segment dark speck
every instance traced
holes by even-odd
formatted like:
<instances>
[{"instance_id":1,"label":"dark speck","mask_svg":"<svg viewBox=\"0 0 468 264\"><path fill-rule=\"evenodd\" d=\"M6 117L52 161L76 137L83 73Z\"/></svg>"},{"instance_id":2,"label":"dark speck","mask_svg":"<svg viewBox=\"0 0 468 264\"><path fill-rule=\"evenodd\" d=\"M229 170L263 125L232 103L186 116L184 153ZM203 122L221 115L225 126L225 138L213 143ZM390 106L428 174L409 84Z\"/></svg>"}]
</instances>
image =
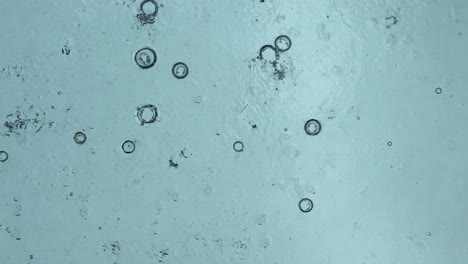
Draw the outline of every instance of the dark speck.
<instances>
[{"instance_id":1,"label":"dark speck","mask_svg":"<svg viewBox=\"0 0 468 264\"><path fill-rule=\"evenodd\" d=\"M67 55L69 55L71 51L70 48L66 45L62 48L61 52L62 50L62 54Z\"/></svg>"},{"instance_id":2,"label":"dark speck","mask_svg":"<svg viewBox=\"0 0 468 264\"><path fill-rule=\"evenodd\" d=\"M175 163L171 158L169 161L169 167L174 167L176 170L178 167L178 163Z\"/></svg>"},{"instance_id":3,"label":"dark speck","mask_svg":"<svg viewBox=\"0 0 468 264\"><path fill-rule=\"evenodd\" d=\"M395 16L391 15L393 16L389 16L384 19L387 21L389 21L390 24L387 24L386 27L389 28L394 25L398 23L398 19Z\"/></svg>"}]
</instances>

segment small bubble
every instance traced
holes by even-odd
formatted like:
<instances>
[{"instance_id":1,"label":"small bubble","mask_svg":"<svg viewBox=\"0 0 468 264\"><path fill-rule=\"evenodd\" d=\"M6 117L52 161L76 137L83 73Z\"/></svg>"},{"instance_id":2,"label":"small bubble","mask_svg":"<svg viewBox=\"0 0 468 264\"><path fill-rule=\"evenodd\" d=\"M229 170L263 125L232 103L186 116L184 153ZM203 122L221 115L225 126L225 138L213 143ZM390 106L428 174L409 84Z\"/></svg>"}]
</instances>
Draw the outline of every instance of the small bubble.
<instances>
[{"instance_id":1,"label":"small bubble","mask_svg":"<svg viewBox=\"0 0 468 264\"><path fill-rule=\"evenodd\" d=\"M436 94L441 94L442 92L442 88L438 87L435 89Z\"/></svg>"},{"instance_id":2,"label":"small bubble","mask_svg":"<svg viewBox=\"0 0 468 264\"><path fill-rule=\"evenodd\" d=\"M310 212L313 208L314 205L313 204L312 200L308 198L304 198L300 200L298 206L299 204L299 208L302 212L306 213Z\"/></svg>"},{"instance_id":3,"label":"small bubble","mask_svg":"<svg viewBox=\"0 0 468 264\"><path fill-rule=\"evenodd\" d=\"M4 162L8 160L8 153L5 151L0 151L0 162Z\"/></svg>"},{"instance_id":4,"label":"small bubble","mask_svg":"<svg viewBox=\"0 0 468 264\"><path fill-rule=\"evenodd\" d=\"M125 141L122 145L122 149L124 153L129 154L133 152L134 152L135 148L135 145L133 141L129 140Z\"/></svg>"},{"instance_id":5,"label":"small bubble","mask_svg":"<svg viewBox=\"0 0 468 264\"><path fill-rule=\"evenodd\" d=\"M143 0L140 5L140 7L141 13L137 14L137 18L140 22L142 25L147 24L151 24L155 22L155 18L157 15L159 8L157 3L153 0Z\"/></svg>"},{"instance_id":6,"label":"small bubble","mask_svg":"<svg viewBox=\"0 0 468 264\"><path fill-rule=\"evenodd\" d=\"M185 63L181 62L178 62L173 65L172 70L173 76L178 79L184 79L189 74L189 70L187 65Z\"/></svg>"},{"instance_id":7,"label":"small bubble","mask_svg":"<svg viewBox=\"0 0 468 264\"><path fill-rule=\"evenodd\" d=\"M151 104L147 104L137 108L136 111L135 115L137 118L139 123L142 125L150 124L155 122L158 116L158 110L156 106Z\"/></svg>"},{"instance_id":8,"label":"small bubble","mask_svg":"<svg viewBox=\"0 0 468 264\"><path fill-rule=\"evenodd\" d=\"M87 136L82 132L76 132L74 136L74 139L75 143L81 145L85 143L87 138Z\"/></svg>"},{"instance_id":9,"label":"small bubble","mask_svg":"<svg viewBox=\"0 0 468 264\"><path fill-rule=\"evenodd\" d=\"M304 128L305 132L309 135L314 136L319 134L321 130L321 125L319 121L315 119L310 119L305 123Z\"/></svg>"},{"instance_id":10,"label":"small bubble","mask_svg":"<svg viewBox=\"0 0 468 264\"><path fill-rule=\"evenodd\" d=\"M140 68L144 69L148 69L155 65L155 64L157 60L157 55L155 51L152 49L147 47L141 49L136 52L134 59L136 63Z\"/></svg>"},{"instance_id":11,"label":"small bubble","mask_svg":"<svg viewBox=\"0 0 468 264\"><path fill-rule=\"evenodd\" d=\"M235 143L234 141L233 147L234 151L238 152L242 152L244 147L244 144L240 141L236 141Z\"/></svg>"},{"instance_id":12,"label":"small bubble","mask_svg":"<svg viewBox=\"0 0 468 264\"><path fill-rule=\"evenodd\" d=\"M291 44L291 40L288 36L284 35L281 35L276 38L274 43L276 48L280 51L283 52L284 52L290 49L292 42Z\"/></svg>"},{"instance_id":13,"label":"small bubble","mask_svg":"<svg viewBox=\"0 0 468 264\"><path fill-rule=\"evenodd\" d=\"M387 144L388 146L392 146L392 141L388 141Z\"/></svg>"},{"instance_id":14,"label":"small bubble","mask_svg":"<svg viewBox=\"0 0 468 264\"><path fill-rule=\"evenodd\" d=\"M279 59L279 50L271 45L265 45L260 48L260 49L258 58L261 60L265 59L270 61L274 61ZM269 54L272 52L274 54Z\"/></svg>"},{"instance_id":15,"label":"small bubble","mask_svg":"<svg viewBox=\"0 0 468 264\"><path fill-rule=\"evenodd\" d=\"M151 14L155 12L157 8L157 5L155 1L150 0L146 0L141 3L141 11L142 11L146 14Z\"/></svg>"}]
</instances>

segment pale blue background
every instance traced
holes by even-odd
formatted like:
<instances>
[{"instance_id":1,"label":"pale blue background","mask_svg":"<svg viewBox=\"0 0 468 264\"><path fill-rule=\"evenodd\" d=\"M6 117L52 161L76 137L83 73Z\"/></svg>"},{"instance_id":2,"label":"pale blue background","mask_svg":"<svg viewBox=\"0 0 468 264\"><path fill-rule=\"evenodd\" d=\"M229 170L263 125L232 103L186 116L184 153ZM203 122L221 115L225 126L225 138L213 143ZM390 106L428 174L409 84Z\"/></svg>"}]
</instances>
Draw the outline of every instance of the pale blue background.
<instances>
[{"instance_id":1,"label":"pale blue background","mask_svg":"<svg viewBox=\"0 0 468 264\"><path fill-rule=\"evenodd\" d=\"M389 264L468 263L468 142L467 138L468 120L468 2L463 0L427 0L405 1L378 0L254 1L162 0L155 24L140 26L136 19L140 2L106 1L0 0L0 149L9 152L9 159L0 165L0 264L33 263L54 264L105 263L266 263ZM255 60L259 49L284 33L294 42L290 50L281 54L280 65L286 67L284 80L276 80L270 63ZM138 106L149 103L159 106L159 122L142 128L133 115ZM138 68L132 58L135 52L146 45L158 52L158 63L148 71ZM191 74L184 80L176 80L171 73L172 65L180 60L188 64ZM322 121L322 132L314 138L305 134L303 124L312 117ZM302 197L310 197L316 205L310 214L300 213L297 204ZM11 133L2 123L16 120L17 111L28 125ZM123 153L120 146L126 139L134 140L137 148L131 156ZM88 138L84 145L74 144L73 134L83 130ZM231 145L238 140L244 143L244 152L234 152ZM396 16L398 23L389 27L388 16ZM169 158L179 164L177 169L169 166ZM444 89L441 95L435 93L436 86ZM62 54L62 49L70 49L69 55Z\"/></svg>"}]
</instances>

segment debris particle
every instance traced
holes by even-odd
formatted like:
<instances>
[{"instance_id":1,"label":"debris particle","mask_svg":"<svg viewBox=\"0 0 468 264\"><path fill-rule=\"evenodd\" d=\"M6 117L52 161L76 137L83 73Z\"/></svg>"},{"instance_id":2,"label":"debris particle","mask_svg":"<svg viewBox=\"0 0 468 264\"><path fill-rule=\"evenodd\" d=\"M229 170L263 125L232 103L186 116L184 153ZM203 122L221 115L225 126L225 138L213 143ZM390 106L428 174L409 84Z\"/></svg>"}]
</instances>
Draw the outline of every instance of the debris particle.
<instances>
[{"instance_id":1,"label":"debris particle","mask_svg":"<svg viewBox=\"0 0 468 264\"><path fill-rule=\"evenodd\" d=\"M171 159L169 161L169 167L175 167L173 168L177 169L179 164L175 162Z\"/></svg>"}]
</instances>

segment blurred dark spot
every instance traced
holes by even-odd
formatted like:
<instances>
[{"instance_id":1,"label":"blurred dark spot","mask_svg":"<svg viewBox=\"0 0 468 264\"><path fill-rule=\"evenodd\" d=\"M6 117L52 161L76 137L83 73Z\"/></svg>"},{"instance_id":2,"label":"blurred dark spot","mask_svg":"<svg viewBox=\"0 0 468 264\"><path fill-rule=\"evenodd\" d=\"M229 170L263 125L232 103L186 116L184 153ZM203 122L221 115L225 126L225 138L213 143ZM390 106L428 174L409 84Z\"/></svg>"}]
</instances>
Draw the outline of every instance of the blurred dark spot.
<instances>
[{"instance_id":1,"label":"blurred dark spot","mask_svg":"<svg viewBox=\"0 0 468 264\"><path fill-rule=\"evenodd\" d=\"M398 19L395 16L391 15L393 16L389 16L384 19L390 24L387 24L386 26L387 28L391 28L390 27L397 24L398 23Z\"/></svg>"},{"instance_id":2,"label":"blurred dark spot","mask_svg":"<svg viewBox=\"0 0 468 264\"><path fill-rule=\"evenodd\" d=\"M173 168L177 169L179 164L175 162L171 159L169 161L169 167L175 167Z\"/></svg>"},{"instance_id":3,"label":"blurred dark spot","mask_svg":"<svg viewBox=\"0 0 468 264\"><path fill-rule=\"evenodd\" d=\"M62 54L67 55L69 55L71 51L69 47L66 45L62 48Z\"/></svg>"}]
</instances>

